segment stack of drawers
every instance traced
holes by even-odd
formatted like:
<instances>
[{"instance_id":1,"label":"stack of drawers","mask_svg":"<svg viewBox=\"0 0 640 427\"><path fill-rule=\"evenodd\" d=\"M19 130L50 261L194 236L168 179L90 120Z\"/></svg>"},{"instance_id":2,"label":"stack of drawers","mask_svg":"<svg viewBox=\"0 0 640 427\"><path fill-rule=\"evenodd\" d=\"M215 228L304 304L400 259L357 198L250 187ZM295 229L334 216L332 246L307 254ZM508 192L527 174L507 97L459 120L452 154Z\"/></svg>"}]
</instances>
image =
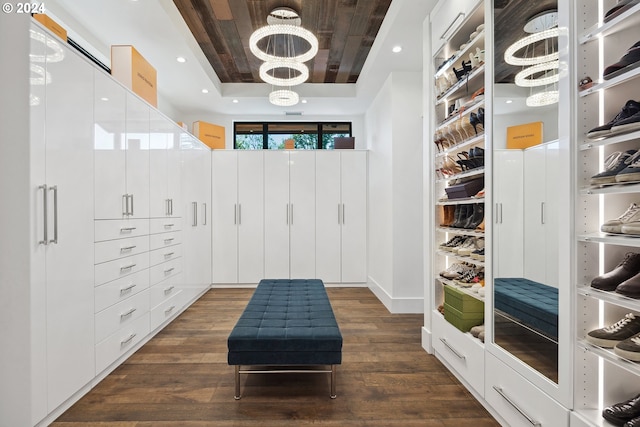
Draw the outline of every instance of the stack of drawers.
<instances>
[{"instance_id":1,"label":"stack of drawers","mask_svg":"<svg viewBox=\"0 0 640 427\"><path fill-rule=\"evenodd\" d=\"M464 332L468 332L473 326L481 325L484 321L484 302L452 286L444 285L444 291L445 295L444 302L444 316L446 320L457 328Z\"/></svg>"},{"instance_id":2,"label":"stack of drawers","mask_svg":"<svg viewBox=\"0 0 640 427\"><path fill-rule=\"evenodd\" d=\"M149 238L150 248L149 256L150 264L150 329L153 331L180 310L185 303L180 282L182 269L181 218L153 218L150 223L150 234Z\"/></svg>"},{"instance_id":3,"label":"stack of drawers","mask_svg":"<svg viewBox=\"0 0 640 427\"><path fill-rule=\"evenodd\" d=\"M96 368L97 375L149 334L150 329L149 316L150 301L149 297L150 271L149 223L149 219L130 219L126 220L95 220L95 316Z\"/></svg>"}]
</instances>

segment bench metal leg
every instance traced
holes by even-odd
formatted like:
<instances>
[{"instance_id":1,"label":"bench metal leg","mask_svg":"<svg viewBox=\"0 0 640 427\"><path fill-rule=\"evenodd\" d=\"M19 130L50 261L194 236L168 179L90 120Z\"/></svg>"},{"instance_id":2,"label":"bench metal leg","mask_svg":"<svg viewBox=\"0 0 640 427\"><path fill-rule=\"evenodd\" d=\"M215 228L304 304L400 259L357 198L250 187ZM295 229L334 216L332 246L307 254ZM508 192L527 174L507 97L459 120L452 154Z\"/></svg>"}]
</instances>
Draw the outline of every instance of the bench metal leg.
<instances>
[{"instance_id":1,"label":"bench metal leg","mask_svg":"<svg viewBox=\"0 0 640 427\"><path fill-rule=\"evenodd\" d=\"M337 398L336 393L336 367L335 365L331 365L331 381L330 379L331 391L330 398L333 399Z\"/></svg>"},{"instance_id":2,"label":"bench metal leg","mask_svg":"<svg viewBox=\"0 0 640 427\"><path fill-rule=\"evenodd\" d=\"M240 391L240 365L235 365L235 392L234 399L236 400L240 400L241 396Z\"/></svg>"}]
</instances>

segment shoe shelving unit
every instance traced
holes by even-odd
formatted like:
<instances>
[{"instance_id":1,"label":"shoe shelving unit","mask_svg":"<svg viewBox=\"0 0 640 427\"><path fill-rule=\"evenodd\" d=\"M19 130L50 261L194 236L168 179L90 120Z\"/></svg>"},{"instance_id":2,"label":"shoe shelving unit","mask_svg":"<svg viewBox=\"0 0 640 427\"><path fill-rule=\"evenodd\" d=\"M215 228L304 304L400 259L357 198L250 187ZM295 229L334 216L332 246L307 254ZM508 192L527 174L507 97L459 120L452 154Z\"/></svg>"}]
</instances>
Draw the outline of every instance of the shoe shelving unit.
<instances>
[{"instance_id":1,"label":"shoe shelving unit","mask_svg":"<svg viewBox=\"0 0 640 427\"><path fill-rule=\"evenodd\" d=\"M611 292L590 288L592 278L614 269L627 252L640 252L640 237L625 235L611 235L599 232L602 222L619 217L632 202L640 202L640 184L624 184L595 187L590 185L590 178L604 169L603 160L613 152L640 149L640 131L590 140L586 135L590 129L610 121L622 108L629 99L640 100L640 68L636 68L606 81L602 77L604 68L618 61L634 43L640 39L640 3L605 24L603 15L617 3L612 0L577 0L575 7L574 60L575 82L589 75L595 83L591 88L577 92L575 96L575 192L574 209L575 259L574 290L575 300L574 405L570 426L604 426L609 425L601 416L603 408L626 400L640 393L640 364L620 357L610 349L597 347L584 340L589 331L615 323L627 313L640 313L640 301Z\"/></svg>"},{"instance_id":2,"label":"shoe shelving unit","mask_svg":"<svg viewBox=\"0 0 640 427\"><path fill-rule=\"evenodd\" d=\"M482 163L468 164L471 168L458 168L457 160L466 159L471 150L477 147L485 150L485 139L484 126L471 124L471 117L477 115L481 108L485 107L484 96L476 93L486 86L486 68L484 60L476 62L474 67L459 79L453 69L459 72L471 61L470 56L485 49L485 1L456 1L439 3L431 18L432 33L431 37L435 39L448 32L446 39L432 41L431 74L431 100L428 104L429 118L429 134L425 136L425 142L428 146L428 166L424 169L430 171L431 199L427 205L435 213L426 235L430 236L427 251L432 256L427 269L427 292L431 292L431 307L424 307L431 317L431 342L434 352L447 366L472 392L481 397L484 393L484 344L468 332L463 332L447 321L438 309L445 301L445 287L455 288L466 295L484 302L484 298L472 289L472 283L462 285L455 280L445 278L438 274L455 263L465 263L478 269L484 268L485 261L459 255L454 252L443 249L439 246L456 236L468 236L483 240L485 236L484 229L451 227L441 221L440 211L447 207L454 206L456 210L465 206L481 205L484 211L485 197L474 197L454 198L444 197L446 188L459 183L484 177L486 170ZM437 145L438 140L445 142Z\"/></svg>"}]
</instances>

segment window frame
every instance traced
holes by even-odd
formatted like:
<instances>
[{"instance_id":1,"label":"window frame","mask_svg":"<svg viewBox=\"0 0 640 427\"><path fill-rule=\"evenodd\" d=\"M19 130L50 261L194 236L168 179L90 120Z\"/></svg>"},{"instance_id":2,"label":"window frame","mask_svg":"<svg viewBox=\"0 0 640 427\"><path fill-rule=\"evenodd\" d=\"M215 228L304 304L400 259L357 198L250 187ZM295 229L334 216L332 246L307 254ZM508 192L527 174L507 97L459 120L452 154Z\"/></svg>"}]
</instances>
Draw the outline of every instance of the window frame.
<instances>
[{"instance_id":1,"label":"window frame","mask_svg":"<svg viewBox=\"0 0 640 427\"><path fill-rule=\"evenodd\" d=\"M345 121L343 122L339 121L317 122L314 121L304 122L270 121L272 122L252 121L242 122L234 122L233 131L233 149L237 149L237 135L256 135L259 133L238 133L238 125L245 125L262 126L262 132L261 132L263 140L262 149L269 150L268 144L269 134L289 134L300 133L294 131L290 132L286 131L273 132L269 132L269 125L291 125L292 129L299 125L308 126L315 126L317 130L314 134L316 134L318 138L316 149L327 149L324 147L323 138L324 134L329 134L334 133L323 131L324 126L331 125L348 126L348 137L352 137L352 122ZM345 132L334 132L337 133L344 136Z\"/></svg>"}]
</instances>

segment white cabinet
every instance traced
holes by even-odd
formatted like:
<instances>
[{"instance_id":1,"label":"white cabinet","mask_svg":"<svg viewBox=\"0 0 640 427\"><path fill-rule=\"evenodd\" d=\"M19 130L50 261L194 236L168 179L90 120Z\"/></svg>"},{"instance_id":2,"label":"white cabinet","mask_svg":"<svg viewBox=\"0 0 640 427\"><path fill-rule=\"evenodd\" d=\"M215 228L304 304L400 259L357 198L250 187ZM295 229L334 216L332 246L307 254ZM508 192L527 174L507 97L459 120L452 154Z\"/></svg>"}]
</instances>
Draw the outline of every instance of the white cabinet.
<instances>
[{"instance_id":1,"label":"white cabinet","mask_svg":"<svg viewBox=\"0 0 640 427\"><path fill-rule=\"evenodd\" d=\"M265 195L265 278L315 278L315 273L315 164L315 151L304 152L274 151L265 153L264 187Z\"/></svg>"},{"instance_id":2,"label":"white cabinet","mask_svg":"<svg viewBox=\"0 0 640 427\"><path fill-rule=\"evenodd\" d=\"M149 168L150 173L149 208L151 217L181 217L182 203L180 199L182 188L181 182L182 176L181 169L182 163L181 159L180 130L175 124L169 121L157 111L152 110L150 119Z\"/></svg>"},{"instance_id":3,"label":"white cabinet","mask_svg":"<svg viewBox=\"0 0 640 427\"><path fill-rule=\"evenodd\" d=\"M452 1L439 2L432 13L431 28L432 52L436 52L448 41L453 37L460 28L464 21L468 19L470 14L481 1L457 0L450 0ZM432 18L437 16L437 20Z\"/></svg>"},{"instance_id":4,"label":"white cabinet","mask_svg":"<svg viewBox=\"0 0 640 427\"><path fill-rule=\"evenodd\" d=\"M367 151L345 151L338 150L334 151L316 151L316 276L329 283L361 283L367 280L366 242L367 212Z\"/></svg>"},{"instance_id":5,"label":"white cabinet","mask_svg":"<svg viewBox=\"0 0 640 427\"><path fill-rule=\"evenodd\" d=\"M214 261L212 274L214 283L256 283L264 277L264 167L262 151L248 151L238 152L234 151L214 150L212 154L212 232L213 236L212 255Z\"/></svg>"},{"instance_id":6,"label":"white cabinet","mask_svg":"<svg viewBox=\"0 0 640 427\"><path fill-rule=\"evenodd\" d=\"M41 70L43 80L32 84L31 123L31 145L32 161L30 190L32 194L32 260L32 346L33 354L32 387L33 391L32 420L37 421L70 397L94 376L93 284L93 210L90 202L93 198L93 143L93 101L91 96L93 84L93 69L57 39L49 35L37 25L32 25L32 46L31 65Z\"/></svg>"}]
</instances>

